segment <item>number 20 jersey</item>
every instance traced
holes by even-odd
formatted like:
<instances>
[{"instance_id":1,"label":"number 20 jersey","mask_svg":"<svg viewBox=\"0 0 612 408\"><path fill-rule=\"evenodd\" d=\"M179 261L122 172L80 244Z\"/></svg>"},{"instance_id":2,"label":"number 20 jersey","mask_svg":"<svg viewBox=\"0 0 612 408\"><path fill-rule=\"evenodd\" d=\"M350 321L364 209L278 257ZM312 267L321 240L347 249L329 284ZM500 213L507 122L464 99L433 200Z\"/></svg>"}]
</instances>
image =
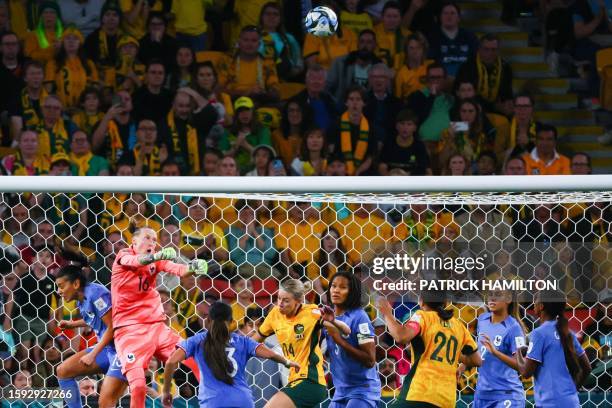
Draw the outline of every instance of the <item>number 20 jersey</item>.
<instances>
[{"instance_id":1,"label":"number 20 jersey","mask_svg":"<svg viewBox=\"0 0 612 408\"><path fill-rule=\"evenodd\" d=\"M465 325L454 317L446 321L442 320L435 311L427 311L419 310L409 320L419 323L420 333L411 342L412 367L404 381L399 398L401 400L426 402L444 408L455 407L457 386L456 375L460 355L465 354L469 355L477 350L477 345Z\"/></svg>"},{"instance_id":2,"label":"number 20 jersey","mask_svg":"<svg viewBox=\"0 0 612 408\"><path fill-rule=\"evenodd\" d=\"M113 325L115 329L128 325L161 322L166 320L160 296L156 288L156 276L161 271L180 276L186 272L187 266L168 261L159 261L143 266L138 261L138 256L131 247L119 251L112 267L111 286L111 293L113 305L112 314Z\"/></svg>"}]
</instances>

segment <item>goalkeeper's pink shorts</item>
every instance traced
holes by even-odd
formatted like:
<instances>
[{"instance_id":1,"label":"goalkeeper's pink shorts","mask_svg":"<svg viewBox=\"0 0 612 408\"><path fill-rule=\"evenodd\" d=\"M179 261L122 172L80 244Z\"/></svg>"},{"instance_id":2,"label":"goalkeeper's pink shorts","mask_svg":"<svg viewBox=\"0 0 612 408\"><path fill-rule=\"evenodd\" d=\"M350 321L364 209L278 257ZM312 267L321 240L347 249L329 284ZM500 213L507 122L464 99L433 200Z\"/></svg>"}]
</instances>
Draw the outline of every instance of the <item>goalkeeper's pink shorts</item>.
<instances>
[{"instance_id":1,"label":"goalkeeper's pink shorts","mask_svg":"<svg viewBox=\"0 0 612 408\"><path fill-rule=\"evenodd\" d=\"M140 368L147 370L150 361L153 356L162 362L166 362L170 356L175 351L177 343L183 340L177 333L163 322L155 322L157 323L137 324L122 327L115 330L114 337L114 341L118 357L122 365L122 371L124 374L132 368Z\"/></svg>"}]
</instances>

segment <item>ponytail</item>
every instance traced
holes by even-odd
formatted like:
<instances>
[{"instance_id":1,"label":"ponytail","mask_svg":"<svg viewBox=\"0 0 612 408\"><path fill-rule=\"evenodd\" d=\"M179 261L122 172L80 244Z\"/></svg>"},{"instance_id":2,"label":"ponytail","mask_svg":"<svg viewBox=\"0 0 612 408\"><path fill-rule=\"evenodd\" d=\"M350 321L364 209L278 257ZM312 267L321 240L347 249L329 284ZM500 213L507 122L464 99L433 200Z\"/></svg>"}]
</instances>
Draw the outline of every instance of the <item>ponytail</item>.
<instances>
[{"instance_id":1,"label":"ponytail","mask_svg":"<svg viewBox=\"0 0 612 408\"><path fill-rule=\"evenodd\" d=\"M228 324L232 319L232 311L230 306L221 302L215 302L211 307L209 313L209 318L211 322L208 334L203 345L205 361L216 379L229 385L234 385L233 372L234 368L227 356L225 349L230 340L230 333Z\"/></svg>"},{"instance_id":2,"label":"ponytail","mask_svg":"<svg viewBox=\"0 0 612 408\"><path fill-rule=\"evenodd\" d=\"M447 309L447 299L446 292L442 291L422 291L420 296L424 304L430 308L437 312L438 316L444 321L448 321L453 317L453 313L452 309Z\"/></svg>"},{"instance_id":3,"label":"ponytail","mask_svg":"<svg viewBox=\"0 0 612 408\"><path fill-rule=\"evenodd\" d=\"M556 319L556 328L563 350L567 367L570 374L576 386L579 380L582 376L581 374L582 370L578 361L572 335L569 329L568 322L564 314L566 303L565 295L556 291L547 291L540 294L540 300L547 315L551 318Z\"/></svg>"}]
</instances>

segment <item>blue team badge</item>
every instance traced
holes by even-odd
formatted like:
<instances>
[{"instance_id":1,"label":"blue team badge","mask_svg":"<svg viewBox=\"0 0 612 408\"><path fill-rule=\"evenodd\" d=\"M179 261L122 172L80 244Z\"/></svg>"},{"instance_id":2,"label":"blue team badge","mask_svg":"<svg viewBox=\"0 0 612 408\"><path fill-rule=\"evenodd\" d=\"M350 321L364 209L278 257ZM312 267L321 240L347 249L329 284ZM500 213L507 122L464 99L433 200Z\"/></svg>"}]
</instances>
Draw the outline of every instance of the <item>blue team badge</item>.
<instances>
[{"instance_id":1,"label":"blue team badge","mask_svg":"<svg viewBox=\"0 0 612 408\"><path fill-rule=\"evenodd\" d=\"M496 335L493 342L496 347L499 347L502 343L502 336L500 335Z\"/></svg>"},{"instance_id":2,"label":"blue team badge","mask_svg":"<svg viewBox=\"0 0 612 408\"><path fill-rule=\"evenodd\" d=\"M294 329L296 340L300 340L304 338L304 333L305 329L303 325L301 324L296 324L298 325L294 325Z\"/></svg>"}]
</instances>

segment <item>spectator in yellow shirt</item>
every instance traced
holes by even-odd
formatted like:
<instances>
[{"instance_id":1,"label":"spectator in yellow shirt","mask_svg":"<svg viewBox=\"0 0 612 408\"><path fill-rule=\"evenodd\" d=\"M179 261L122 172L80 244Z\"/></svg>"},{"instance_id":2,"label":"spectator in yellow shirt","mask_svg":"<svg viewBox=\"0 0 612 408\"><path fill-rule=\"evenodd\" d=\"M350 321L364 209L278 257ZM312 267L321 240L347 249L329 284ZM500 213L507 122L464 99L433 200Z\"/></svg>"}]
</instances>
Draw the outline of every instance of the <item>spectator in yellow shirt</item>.
<instances>
[{"instance_id":1,"label":"spectator in yellow shirt","mask_svg":"<svg viewBox=\"0 0 612 408\"><path fill-rule=\"evenodd\" d=\"M95 64L90 60L85 58L82 46L84 39L80 31L73 27L70 27L65 30L62 36L62 45L55 58L47 63L45 71L45 79L47 90L51 93L56 93L66 108L78 108L81 93L85 90L88 84L93 85L98 83L98 73Z\"/></svg>"},{"instance_id":2,"label":"spectator in yellow shirt","mask_svg":"<svg viewBox=\"0 0 612 408\"><path fill-rule=\"evenodd\" d=\"M258 52L261 38L258 28L254 26L246 26L241 31L238 43L238 47L235 57L228 63L223 63L219 68L219 82L232 97L248 96L259 104L279 100L278 87L279 82L274 61L263 58Z\"/></svg>"},{"instance_id":3,"label":"spectator in yellow shirt","mask_svg":"<svg viewBox=\"0 0 612 408\"><path fill-rule=\"evenodd\" d=\"M175 19L176 37L177 41L182 44L188 46L195 52L204 51L206 48L207 38L206 34L207 30L207 24L205 20L206 12L206 8L213 4L213 0L182 0L178 1L173 1L171 11Z\"/></svg>"},{"instance_id":4,"label":"spectator in yellow shirt","mask_svg":"<svg viewBox=\"0 0 612 408\"><path fill-rule=\"evenodd\" d=\"M281 253L281 262L288 267L290 277L297 279L305 277L308 266L315 261L315 255L320 248L320 237L325 229L325 225L320 219L320 215L318 211L308 203L304 202L298 202L290 207L288 214L288 219L277 227L277 232L275 236L276 245Z\"/></svg>"},{"instance_id":5,"label":"spectator in yellow shirt","mask_svg":"<svg viewBox=\"0 0 612 408\"><path fill-rule=\"evenodd\" d=\"M342 220L335 223L334 228L338 230L348 254L348 258L351 264L355 265L367 259L379 251L392 241L396 241L393 227L385 219L375 208L373 204L363 204L354 210L352 215Z\"/></svg>"},{"instance_id":6,"label":"spectator in yellow shirt","mask_svg":"<svg viewBox=\"0 0 612 408\"><path fill-rule=\"evenodd\" d=\"M247 26L257 26L260 14L263 7L269 0L234 0L234 19L231 23L231 36L229 46L230 50L234 48L237 42L243 28Z\"/></svg>"},{"instance_id":7,"label":"spectator in yellow shirt","mask_svg":"<svg viewBox=\"0 0 612 408\"><path fill-rule=\"evenodd\" d=\"M181 254L190 259L212 259L220 263L227 261L229 257L227 246L227 242L220 227L209 222L207 216L208 208L208 204L204 198L198 197L193 197L187 202L188 208L188 216L180 223L181 239Z\"/></svg>"},{"instance_id":8,"label":"spectator in yellow shirt","mask_svg":"<svg viewBox=\"0 0 612 408\"><path fill-rule=\"evenodd\" d=\"M423 34L416 32L408 37L404 45L404 52L396 55L395 62L396 75L395 82L395 95L399 98L406 98L412 93L421 89L425 86L427 74L427 66L434 61L426 59L428 52L428 42Z\"/></svg>"},{"instance_id":9,"label":"spectator in yellow shirt","mask_svg":"<svg viewBox=\"0 0 612 408\"><path fill-rule=\"evenodd\" d=\"M357 36L363 29L372 29L373 27L372 17L367 13L363 11L363 4L366 1L360 0L345 0L344 4L345 8L340 12L340 19L345 27L351 29Z\"/></svg>"},{"instance_id":10,"label":"spectator in yellow shirt","mask_svg":"<svg viewBox=\"0 0 612 408\"><path fill-rule=\"evenodd\" d=\"M570 163L570 159L567 157L558 153L556 149L557 135L557 128L551 125L541 125L537 131L536 138L536 147L529 153L522 155L526 165L526 171L528 175L567 175L571 174Z\"/></svg>"},{"instance_id":11,"label":"spectator in yellow shirt","mask_svg":"<svg viewBox=\"0 0 612 408\"><path fill-rule=\"evenodd\" d=\"M45 1L40 4L38 11L40 16L36 28L28 33L25 39L25 45L24 54L28 57L44 64L53 59L57 50L61 47L60 39L63 33L63 26L59 7L55 1Z\"/></svg>"},{"instance_id":12,"label":"spectator in yellow shirt","mask_svg":"<svg viewBox=\"0 0 612 408\"><path fill-rule=\"evenodd\" d=\"M230 280L231 288L236 295L236 300L231 305L233 322L230 328L230 332L244 325L244 320L247 315L247 310L251 308L256 308L258 304L254 303L255 297L254 287L252 281L239 276L237 276Z\"/></svg>"},{"instance_id":13,"label":"spectator in yellow shirt","mask_svg":"<svg viewBox=\"0 0 612 408\"><path fill-rule=\"evenodd\" d=\"M334 35L327 37L319 37L311 34L307 34L304 41L303 54L304 60L307 67L318 65L322 65L325 69L329 69L336 58L346 55L357 49L357 35L349 28L344 28L339 19L339 26L337 31Z\"/></svg>"},{"instance_id":14,"label":"spectator in yellow shirt","mask_svg":"<svg viewBox=\"0 0 612 408\"><path fill-rule=\"evenodd\" d=\"M163 8L163 2L160 0L120 0L120 7L124 17L122 24L123 31L139 40L145 33L146 24L150 11L161 11Z\"/></svg>"},{"instance_id":15,"label":"spectator in yellow shirt","mask_svg":"<svg viewBox=\"0 0 612 408\"><path fill-rule=\"evenodd\" d=\"M376 34L377 42L379 49L378 55L388 66L392 66L396 55L403 50L404 39L411 34L410 30L402 25L402 17L399 3L395 1L388 1L383 8L381 22L374 26L374 31Z\"/></svg>"}]
</instances>

